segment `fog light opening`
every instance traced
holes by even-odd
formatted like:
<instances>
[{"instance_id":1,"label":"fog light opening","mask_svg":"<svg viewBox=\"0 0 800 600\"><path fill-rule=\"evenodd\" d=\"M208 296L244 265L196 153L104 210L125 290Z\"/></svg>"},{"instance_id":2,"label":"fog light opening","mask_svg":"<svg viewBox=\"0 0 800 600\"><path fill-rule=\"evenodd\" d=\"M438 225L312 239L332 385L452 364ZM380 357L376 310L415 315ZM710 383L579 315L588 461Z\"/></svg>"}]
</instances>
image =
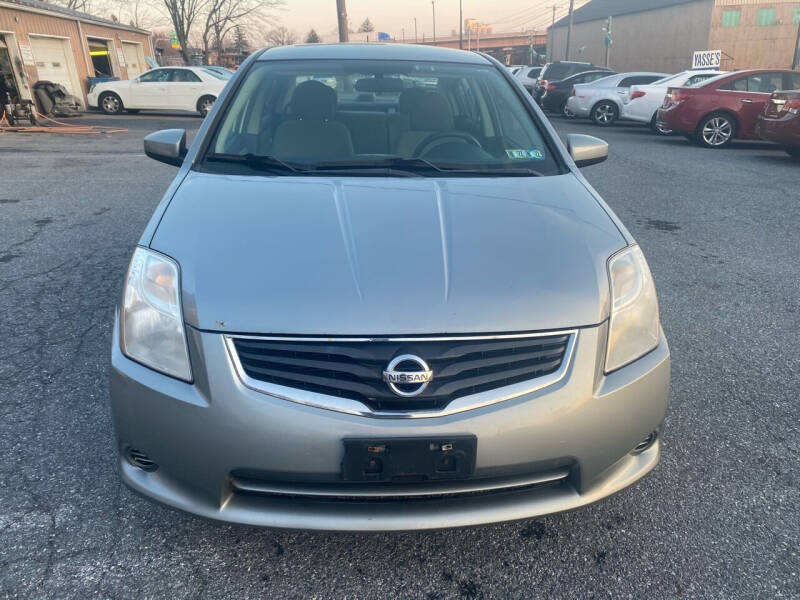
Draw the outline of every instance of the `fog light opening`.
<instances>
[{"instance_id":1,"label":"fog light opening","mask_svg":"<svg viewBox=\"0 0 800 600\"><path fill-rule=\"evenodd\" d=\"M158 469L158 464L154 462L151 458L141 451L133 448L128 448L125 452L125 456L129 463L135 467L148 472L152 472Z\"/></svg>"},{"instance_id":2,"label":"fog light opening","mask_svg":"<svg viewBox=\"0 0 800 600\"><path fill-rule=\"evenodd\" d=\"M657 438L657 431L652 431L644 438L631 450L630 454L635 455L640 454L645 451L649 449L655 442Z\"/></svg>"}]
</instances>

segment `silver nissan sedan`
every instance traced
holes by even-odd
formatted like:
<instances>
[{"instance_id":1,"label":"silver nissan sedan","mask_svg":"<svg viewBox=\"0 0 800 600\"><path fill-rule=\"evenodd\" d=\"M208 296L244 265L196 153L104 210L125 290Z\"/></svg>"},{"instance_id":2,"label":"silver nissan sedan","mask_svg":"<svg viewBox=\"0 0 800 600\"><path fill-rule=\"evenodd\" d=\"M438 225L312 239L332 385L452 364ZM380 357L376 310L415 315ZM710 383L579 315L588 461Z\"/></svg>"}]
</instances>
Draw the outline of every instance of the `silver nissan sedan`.
<instances>
[{"instance_id":1,"label":"silver nissan sedan","mask_svg":"<svg viewBox=\"0 0 800 600\"><path fill-rule=\"evenodd\" d=\"M173 507L222 521L282 528L365 531L432 529L528 518L588 505L637 481L657 465L669 389L670 361L649 266L635 240L577 169L606 159L608 145L594 137L568 135L566 148L520 84L493 58L475 53L413 45L313 45L258 51L237 71L187 151L184 130L157 131L144 141L148 156L181 168L149 222L130 261L114 327L110 384L121 477L133 490Z\"/></svg>"}]
</instances>

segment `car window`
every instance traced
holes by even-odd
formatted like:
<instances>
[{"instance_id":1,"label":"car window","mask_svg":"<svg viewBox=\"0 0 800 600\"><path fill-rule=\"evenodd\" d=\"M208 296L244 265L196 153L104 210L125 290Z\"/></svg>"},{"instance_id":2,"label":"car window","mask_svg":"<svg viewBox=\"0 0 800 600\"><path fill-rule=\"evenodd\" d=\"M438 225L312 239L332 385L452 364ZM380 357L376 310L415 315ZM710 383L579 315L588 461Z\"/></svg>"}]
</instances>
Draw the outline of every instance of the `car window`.
<instances>
[{"instance_id":1,"label":"car window","mask_svg":"<svg viewBox=\"0 0 800 600\"><path fill-rule=\"evenodd\" d=\"M684 86L689 87L695 86L717 76L718 75L712 74L698 74L700 75L695 75L689 78L684 84Z\"/></svg>"},{"instance_id":2,"label":"car window","mask_svg":"<svg viewBox=\"0 0 800 600\"><path fill-rule=\"evenodd\" d=\"M660 76L648 75L642 75L640 76L634 76L623 78L620 82L617 87L624 88L628 88L634 85L644 85L652 83L660 78Z\"/></svg>"},{"instance_id":3,"label":"car window","mask_svg":"<svg viewBox=\"0 0 800 600\"><path fill-rule=\"evenodd\" d=\"M600 73L589 73L583 76L582 80L584 83L588 83L596 81L603 78L608 77L608 73L602 72Z\"/></svg>"},{"instance_id":4,"label":"car window","mask_svg":"<svg viewBox=\"0 0 800 600\"><path fill-rule=\"evenodd\" d=\"M192 82L190 83L200 82L201 80L195 73L190 70L186 69L173 69L169 80L171 82Z\"/></svg>"},{"instance_id":5,"label":"car window","mask_svg":"<svg viewBox=\"0 0 800 600\"><path fill-rule=\"evenodd\" d=\"M719 87L719 89L725 90L756 93L770 93L783 88L783 78L781 73L759 73L735 79Z\"/></svg>"},{"instance_id":6,"label":"car window","mask_svg":"<svg viewBox=\"0 0 800 600\"><path fill-rule=\"evenodd\" d=\"M800 72L796 72L798 73L793 73L785 74L787 79L787 85L784 89L793 90L800 90Z\"/></svg>"},{"instance_id":7,"label":"car window","mask_svg":"<svg viewBox=\"0 0 800 600\"><path fill-rule=\"evenodd\" d=\"M456 176L459 171L471 171L497 175L512 171L519 175L563 173L563 165L553 151L551 139L516 91L494 67L469 64L403 61L352 60L322 60L263 61L255 62L223 112L203 162L203 167L225 172L254 169L252 157L270 157L308 173L339 168L363 177L365 169L389 166L394 169L422 168L422 174L442 176L441 168L447 176Z\"/></svg>"},{"instance_id":8,"label":"car window","mask_svg":"<svg viewBox=\"0 0 800 600\"><path fill-rule=\"evenodd\" d=\"M532 69L527 73L527 77L531 79L537 80L539 78L541 71L540 69Z\"/></svg>"},{"instance_id":9,"label":"car window","mask_svg":"<svg viewBox=\"0 0 800 600\"><path fill-rule=\"evenodd\" d=\"M139 76L139 81L144 83L159 82L166 82L169 77L171 69L154 69L156 70L149 71Z\"/></svg>"}]
</instances>

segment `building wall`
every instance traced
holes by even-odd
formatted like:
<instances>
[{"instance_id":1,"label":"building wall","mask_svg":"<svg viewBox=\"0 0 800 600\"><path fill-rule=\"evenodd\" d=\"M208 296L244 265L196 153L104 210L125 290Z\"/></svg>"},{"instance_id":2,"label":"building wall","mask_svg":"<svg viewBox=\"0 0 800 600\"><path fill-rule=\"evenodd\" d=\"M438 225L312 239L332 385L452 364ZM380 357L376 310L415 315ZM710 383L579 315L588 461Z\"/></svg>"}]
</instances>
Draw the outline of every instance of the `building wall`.
<instances>
[{"instance_id":1,"label":"building wall","mask_svg":"<svg viewBox=\"0 0 800 600\"><path fill-rule=\"evenodd\" d=\"M800 24L793 22L795 10L800 10L800 0L774 0L770 2L750 0L717 0L712 16L708 49L721 49L724 53L722 67L728 69L769 68L791 68ZM776 24L759 26L758 21L759 10L773 7L776 11ZM739 24L734 26L722 26L724 11L739 11Z\"/></svg>"},{"instance_id":2,"label":"building wall","mask_svg":"<svg viewBox=\"0 0 800 600\"><path fill-rule=\"evenodd\" d=\"M71 52L71 59L74 78L80 89L72 91L86 105L86 95L88 91L87 77L92 73L87 37L96 37L109 41L110 56L115 75L123 79L128 79L127 67L120 64L117 51L122 49L121 40L142 43L146 56L153 56L149 35L128 30L86 22L80 22L71 18L21 10L5 5L0 5L0 31L9 47L13 47L12 60L17 68L22 63L18 45L20 41L30 43L31 37L36 35L68 39ZM32 85L39 80L36 65L24 65L24 74L15 69L20 93L24 98L31 99Z\"/></svg>"},{"instance_id":3,"label":"building wall","mask_svg":"<svg viewBox=\"0 0 800 600\"><path fill-rule=\"evenodd\" d=\"M609 66L619 72L640 70L673 73L691 68L692 53L697 50L707 50L714 0L699 0L692 3L614 17L612 23L613 43L610 49ZM591 62L597 65L605 65L604 27L606 19L573 25L570 59ZM565 60L567 26L551 28L548 33L548 60ZM578 49L583 46L585 50L578 54Z\"/></svg>"}]
</instances>

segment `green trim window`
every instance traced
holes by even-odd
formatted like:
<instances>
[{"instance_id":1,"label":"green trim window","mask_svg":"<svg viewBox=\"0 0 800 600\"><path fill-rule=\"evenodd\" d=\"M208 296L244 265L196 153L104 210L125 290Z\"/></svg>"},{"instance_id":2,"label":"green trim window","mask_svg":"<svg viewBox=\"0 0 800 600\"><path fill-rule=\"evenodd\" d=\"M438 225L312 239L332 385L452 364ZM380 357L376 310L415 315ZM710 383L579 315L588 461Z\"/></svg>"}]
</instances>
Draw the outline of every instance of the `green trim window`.
<instances>
[{"instance_id":1,"label":"green trim window","mask_svg":"<svg viewBox=\"0 0 800 600\"><path fill-rule=\"evenodd\" d=\"M800 24L800 8L795 8L793 12L793 16L792 23L795 24Z\"/></svg>"},{"instance_id":2,"label":"green trim window","mask_svg":"<svg viewBox=\"0 0 800 600\"><path fill-rule=\"evenodd\" d=\"M762 26L768 26L776 24L776 12L777 12L775 8L767 8L759 10L758 15L757 25Z\"/></svg>"},{"instance_id":3,"label":"green trim window","mask_svg":"<svg viewBox=\"0 0 800 600\"><path fill-rule=\"evenodd\" d=\"M731 27L740 25L741 12L740 10L724 10L722 14L722 27Z\"/></svg>"}]
</instances>

